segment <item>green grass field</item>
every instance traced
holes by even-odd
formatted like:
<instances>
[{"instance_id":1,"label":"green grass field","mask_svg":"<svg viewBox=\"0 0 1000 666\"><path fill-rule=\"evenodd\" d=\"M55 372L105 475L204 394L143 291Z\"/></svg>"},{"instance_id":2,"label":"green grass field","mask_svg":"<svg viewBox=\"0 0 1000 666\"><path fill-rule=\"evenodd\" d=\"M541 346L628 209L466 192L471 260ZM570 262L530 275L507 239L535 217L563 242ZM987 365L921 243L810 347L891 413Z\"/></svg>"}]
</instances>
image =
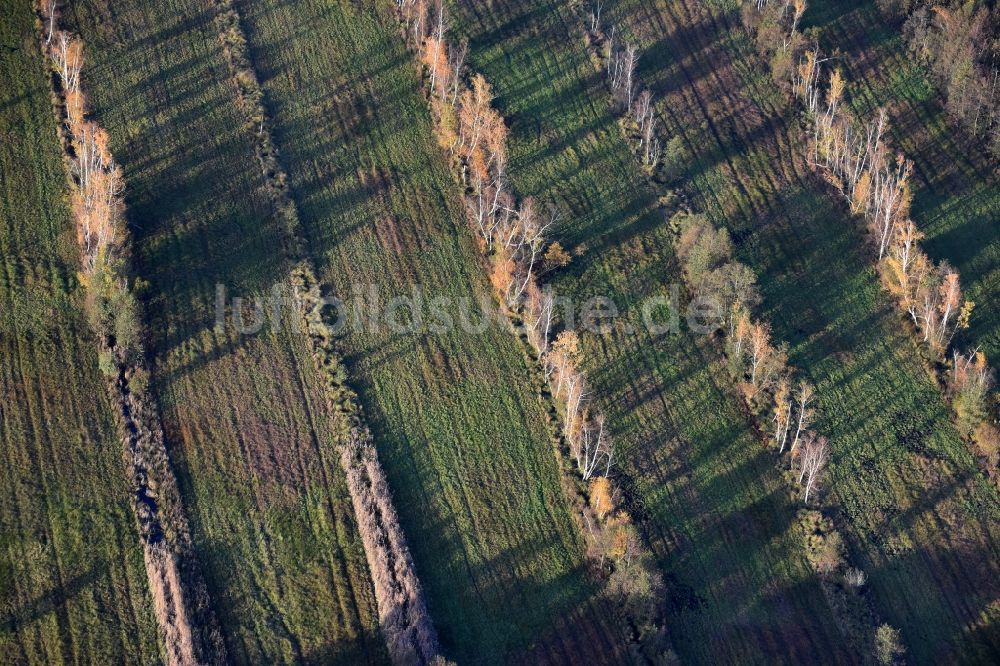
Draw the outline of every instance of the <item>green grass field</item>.
<instances>
[{"instance_id":1,"label":"green grass field","mask_svg":"<svg viewBox=\"0 0 1000 666\"><path fill-rule=\"evenodd\" d=\"M670 133L682 135L690 158L685 187L697 205L732 232L740 259L756 270L764 299L763 315L774 324L776 338L790 342L790 363L806 372L818 389L823 417L816 427L833 438L834 448L828 483L846 537L869 576L879 613L902 632L913 660L983 659L1000 649L996 627L997 529L1000 510L996 490L980 472L965 443L956 435L940 392L919 362L913 337L879 285L860 233L843 206L809 171L803 156L804 135L796 126L797 111L778 96L761 59L739 26L738 16L706 9L693 2L659 0L655 3L619 2L608 16L643 44L639 75L658 97L660 116Z\"/></svg>"},{"instance_id":2,"label":"green grass field","mask_svg":"<svg viewBox=\"0 0 1000 666\"><path fill-rule=\"evenodd\" d=\"M666 223L613 118L602 76L589 62L575 13L562 3L524 1L489 7L484 3L469 3L459 17L459 34L470 38L471 68L484 73L498 94L497 103L510 124L511 179L520 194L558 205L564 217L553 235L568 248L584 250L554 281L557 291L583 301L591 295L610 296L624 315L608 335L586 334L587 366L597 400L607 416L619 448L617 476L631 491L634 511L667 579L666 624L676 651L685 663L755 663L803 661L847 662L857 659L840 635L816 581L804 561L794 522L795 509L773 460L741 414L711 341L685 330L677 335L652 336L641 325L641 306L645 298L668 295L670 284L682 285Z\"/></svg>"},{"instance_id":3,"label":"green grass field","mask_svg":"<svg viewBox=\"0 0 1000 666\"><path fill-rule=\"evenodd\" d=\"M150 663L160 660L160 647L137 528L128 501L123 452L97 362L97 346L82 316L83 294L75 278L80 262L68 205L68 189L47 78L34 27L34 13L26 0L0 2L0 152L0 505L0 661L9 664L94 663Z\"/></svg>"},{"instance_id":4,"label":"green grass field","mask_svg":"<svg viewBox=\"0 0 1000 666\"><path fill-rule=\"evenodd\" d=\"M217 287L229 297L263 298L289 277L288 236L257 157L258 125L248 121L219 33L220 0L81 0L63 3L63 22L86 42L85 91L124 174L137 292L143 304L152 385L200 565L231 663L387 663L374 588L334 439L340 427L291 304L251 335L216 325ZM803 503L737 397L716 341L688 330L656 335L642 322L646 301L685 291L666 217L675 209L641 171L616 120L604 74L590 60L577 0L450 0L452 42L469 39L469 69L486 75L508 127L512 189L562 213L551 235L573 253L572 263L543 279L581 306L591 296L610 297L621 314L606 333L583 332L583 367L618 448L612 473L664 577L663 624L680 662L714 664L861 663L870 658L838 623L806 554L797 514ZM604 24L641 46L637 78L654 92L659 123L684 145L678 185L691 205L731 233L738 259L756 271L763 302L758 314L789 347L790 364L816 384L821 415L815 429L831 437L833 453L822 495L881 619L901 629L909 663L1000 662L1000 496L952 425L947 404L905 319L881 287L860 225L808 165L799 108L780 94L730 0L616 0L604 6ZM164 659L116 427L77 276L79 257L49 85L28 0L0 0L0 664L152 664ZM602 590L567 495L573 470L554 448L551 408L537 364L503 317L479 334L454 326L411 333L351 323L337 338L378 450L445 658L460 664L632 663L632 632ZM439 323L432 298L495 302L447 155L437 143L414 56L405 47L393 0L233 0L301 227L297 232L328 294L346 299L375 291L382 305L420 290L424 323ZM816 0L805 17L826 50L840 49L856 113L888 105L897 146L916 162L913 213L933 259L953 262L978 308L961 342L1000 358L1000 181L994 160L948 121L924 70L907 56L900 32L865 2Z\"/></svg>"},{"instance_id":5,"label":"green grass field","mask_svg":"<svg viewBox=\"0 0 1000 666\"><path fill-rule=\"evenodd\" d=\"M255 336L214 330L215 285L223 284L230 296L258 296L286 277L280 230L270 209L262 175L254 160L250 132L244 125L208 3L189 0L160 3L96 0L76 4L67 20L87 43L89 62L83 75L98 119L112 134L112 149L127 175L126 201L135 242L136 272L150 284L144 292L155 390L159 398L167 440L194 535L195 549L203 567L230 659L237 662L376 662L385 660L368 570L331 433L333 424L325 409L306 349L289 308L280 324L269 323Z\"/></svg>"},{"instance_id":6,"label":"green grass field","mask_svg":"<svg viewBox=\"0 0 1000 666\"><path fill-rule=\"evenodd\" d=\"M478 336L458 330L418 335L396 333L382 330L350 330L341 337L354 385L360 393L446 656L464 664L516 660L520 654L544 663L581 659L588 648L607 662L621 658L622 638L596 594L581 553L584 545L568 512L535 378L513 333L496 327ZM460 192L434 139L412 56L405 50L388 1L376 12L347 4L310 1L295 4L238 2L258 72L308 241L322 280L344 299L352 294L352 285L376 285L383 303L420 285L427 300L435 296L486 298L490 291L461 207Z\"/></svg>"},{"instance_id":7,"label":"green grass field","mask_svg":"<svg viewBox=\"0 0 1000 666\"><path fill-rule=\"evenodd\" d=\"M966 295L977 303L970 329L962 333L958 343L969 348L981 346L995 366L1000 353L1000 269L1000 175L996 159L987 152L983 140L972 138L970 133L946 116L942 96L929 81L927 69L909 55L900 25L885 20L873 4L853 0L849 2L813 2L803 19L805 27L820 27L820 44L826 51L839 51L849 82L847 93L855 114L870 115L881 105L889 111L894 146L914 162L912 218L926 235L922 246L935 261L947 260L960 271Z\"/></svg>"}]
</instances>

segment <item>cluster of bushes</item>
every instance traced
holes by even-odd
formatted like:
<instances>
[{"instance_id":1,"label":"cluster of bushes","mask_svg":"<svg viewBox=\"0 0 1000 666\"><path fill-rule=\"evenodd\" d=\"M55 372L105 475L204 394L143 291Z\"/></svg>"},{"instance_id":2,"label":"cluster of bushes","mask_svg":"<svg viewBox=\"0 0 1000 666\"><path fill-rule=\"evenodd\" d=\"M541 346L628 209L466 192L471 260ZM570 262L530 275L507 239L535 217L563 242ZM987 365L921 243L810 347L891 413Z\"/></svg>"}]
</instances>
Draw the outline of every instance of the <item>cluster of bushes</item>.
<instances>
[{"instance_id":1,"label":"cluster of bushes","mask_svg":"<svg viewBox=\"0 0 1000 666\"><path fill-rule=\"evenodd\" d=\"M951 401L957 427L962 435L971 439L988 473L995 480L1000 481L998 470L1000 466L1000 430L992 413L994 377L992 369L988 366L985 356L980 350L963 354L954 349L950 365L945 371L947 391Z\"/></svg>"},{"instance_id":2,"label":"cluster of bushes","mask_svg":"<svg viewBox=\"0 0 1000 666\"><path fill-rule=\"evenodd\" d=\"M862 647L865 654L873 655L877 663L889 665L896 663L905 651L898 631L889 625L881 622L867 593L867 576L859 569L850 567L845 560L846 550L842 537L836 530L829 518L815 510L804 510L799 513L798 525L805 537L807 558L811 566L819 575L824 592L845 635Z\"/></svg>"},{"instance_id":3,"label":"cluster of bushes","mask_svg":"<svg viewBox=\"0 0 1000 666\"><path fill-rule=\"evenodd\" d=\"M168 458L159 417L148 390L138 302L130 286L122 175L110 152L108 133L86 117L87 99L81 85L84 54L82 39L58 28L57 3L48 1L38 3L42 48L54 68L54 92L65 125L64 146L71 177L71 207L81 254L80 281L85 290L88 319L99 341L99 359L102 372L107 377L130 480L133 508L140 530L155 615L163 633L168 663L224 662L225 648L208 600L207 590L192 554L191 538L176 482Z\"/></svg>"},{"instance_id":4,"label":"cluster of bushes","mask_svg":"<svg viewBox=\"0 0 1000 666\"><path fill-rule=\"evenodd\" d=\"M456 173L466 189L466 211L489 267L491 284L512 318L521 320L526 339L539 361L560 417L562 437L584 485L578 487L587 499L581 508L590 557L610 570L607 591L622 602L629 619L645 634L654 634L655 605L661 583L652 554L644 544L626 511L615 502L615 510L592 510L601 496L606 506L620 493L609 476L614 454L614 445L604 426L604 417L588 399L587 378L580 368L582 351L575 331L557 331L553 292L538 282L544 272L568 265L571 256L557 243L549 242L545 233L557 220L555 210L540 211L531 198L518 202L507 181L506 126L502 117L492 108L492 91L481 74L464 75L465 43L454 49L446 40L447 22L441 1L430 5L422 0L396 0L405 38L421 63L439 144L451 154Z\"/></svg>"},{"instance_id":5,"label":"cluster of bushes","mask_svg":"<svg viewBox=\"0 0 1000 666\"><path fill-rule=\"evenodd\" d=\"M852 115L842 100L846 84L839 69L824 75L819 51L806 48L802 36L791 38L790 44L799 44L798 63L791 75L790 90L802 103L812 130L812 162L849 203L852 214L863 216L872 244L877 250L877 266L882 283L909 317L939 371L939 377L952 403L954 421L964 436L971 439L988 474L996 479L998 462L996 417L991 413L990 396L994 375L977 349L963 354L954 349L950 360L946 356L957 332L968 327L974 303L963 298L959 273L945 262L935 264L919 246L923 235L910 217L910 185L911 163L901 154L893 155L887 139L888 116L883 108L865 123ZM794 31L796 20L789 27Z\"/></svg>"},{"instance_id":6,"label":"cluster of bushes","mask_svg":"<svg viewBox=\"0 0 1000 666\"><path fill-rule=\"evenodd\" d=\"M846 561L846 548L840 533L836 531L831 520L818 511L804 510L799 512L799 527L806 538L806 555L811 566L820 576L821 583L844 633L864 647L864 653L873 655L877 663L889 665L897 663L905 652L899 631L889 625L881 622L866 591L867 578L863 571L849 566Z\"/></svg>"},{"instance_id":7,"label":"cluster of bushes","mask_svg":"<svg viewBox=\"0 0 1000 666\"><path fill-rule=\"evenodd\" d=\"M588 556L597 561L611 560L613 564L608 582L608 591L629 605L630 614L648 625L656 619L650 614L656 605L656 600L664 593L664 584L652 554L645 546L631 516L622 506L622 492L607 476L598 476L591 479L588 485L587 505L582 509L588 536Z\"/></svg>"},{"instance_id":8,"label":"cluster of bushes","mask_svg":"<svg viewBox=\"0 0 1000 666\"><path fill-rule=\"evenodd\" d=\"M879 0L878 4L884 15L891 19L906 19L902 29L911 53L929 69L932 78L944 95L946 112L975 137L980 138L994 156L1000 156L1000 70L997 60L1000 55L1000 14L993 3L964 0L949 0L939 3L926 0Z\"/></svg>"},{"instance_id":9,"label":"cluster of bushes","mask_svg":"<svg viewBox=\"0 0 1000 666\"><path fill-rule=\"evenodd\" d=\"M742 7L742 22L755 36L758 51L768 59L773 80L786 91L793 77L802 52L805 48L806 40L797 27L807 7L806 0L744 0Z\"/></svg>"}]
</instances>

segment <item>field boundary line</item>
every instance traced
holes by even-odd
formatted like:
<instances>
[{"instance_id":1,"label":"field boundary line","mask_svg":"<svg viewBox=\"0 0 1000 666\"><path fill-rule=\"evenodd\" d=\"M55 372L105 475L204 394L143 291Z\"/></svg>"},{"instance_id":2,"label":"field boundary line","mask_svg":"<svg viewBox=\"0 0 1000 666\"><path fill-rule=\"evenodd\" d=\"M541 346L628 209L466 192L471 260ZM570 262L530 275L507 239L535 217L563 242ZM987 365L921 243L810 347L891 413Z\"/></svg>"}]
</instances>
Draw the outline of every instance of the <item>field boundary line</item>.
<instances>
[{"instance_id":1,"label":"field boundary line","mask_svg":"<svg viewBox=\"0 0 1000 666\"><path fill-rule=\"evenodd\" d=\"M605 83L623 140L633 154L650 187L661 195L661 209L674 208L675 214L671 220L671 243L679 261L683 264L682 236L684 219L699 216L681 184L668 185L661 177L663 143L656 121L656 112L651 93L636 78L631 91L614 85L613 71L618 66L615 58L621 58L622 66L634 68L638 52L628 55L634 47L626 41L623 51L616 51L613 34L609 37L596 17L585 17L583 4L572 4L579 28L596 71L609 73ZM730 348L729 338L739 339L739 326L742 322L749 332L760 330L770 346L770 324L753 320L749 313L754 299L748 296L746 304L732 305L731 324L725 347L715 335L712 345L732 372L735 363L739 371L734 379L739 385L726 392L737 404L765 448L771 441L783 452L792 430L797 431L789 450L791 471L800 471L809 463L809 442L827 441L826 437L809 431L808 422L794 416L796 407L810 419L815 420L815 409L808 411L814 389L802 379L794 397L791 389L796 369L788 365L780 344L773 348L779 367L775 372L780 377L769 385L742 387L743 348L736 354ZM844 635L858 654L872 653L870 643L853 637L848 627L860 621L874 631L880 623L871 589L851 584L840 586L827 575L835 573L854 576L860 569L848 566L847 557L831 571L821 571L809 553L808 541L813 537L826 541L843 540L836 527L836 516L818 500L809 508L810 489L807 485L802 507L798 512L802 551L817 575L828 605ZM687 270L682 269L688 300L696 300L704 288L694 283ZM768 404L774 404L774 430L763 418ZM794 489L794 477L785 472L780 475L788 487ZM706 220L710 233L720 233ZM730 258L728 266L744 266ZM624 93L633 105L620 98ZM684 70L685 77L690 81L690 75Z\"/></svg>"},{"instance_id":2,"label":"field boundary line","mask_svg":"<svg viewBox=\"0 0 1000 666\"><path fill-rule=\"evenodd\" d=\"M141 339L141 309L129 285L131 273L127 258L128 237L119 170L106 147L106 133L94 123L85 119L86 99L80 80L83 63L83 42L79 37L58 29L59 19L55 3L36 3L36 31L42 53L49 66L49 85L81 247L82 281L89 297L88 312L108 390L128 472L133 511L142 543L145 567L168 665L185 666L198 663L220 664L226 662L225 649L192 544L189 527L165 443L163 429L152 394L148 391L148 371ZM132 334L123 340L116 325L100 309L124 307L127 326L132 326ZM88 201L94 191L107 198L103 203ZM107 233L107 239L92 241L100 233Z\"/></svg>"},{"instance_id":3,"label":"field boundary line","mask_svg":"<svg viewBox=\"0 0 1000 666\"><path fill-rule=\"evenodd\" d=\"M306 337L314 364L322 379L324 403L330 413L342 417L334 436L340 462L344 471L374 587L380 627L392 661L397 664L433 664L441 661L438 639L407 543L392 501L391 493L358 397L348 383L348 371L337 348L333 329L324 318L325 292L306 247L297 206L289 189L287 173L280 161L264 99L264 92L251 59L239 14L232 0L211 0L227 66L237 90L237 104L246 117L246 126L254 136L253 147L273 210L283 227L284 254L288 261L299 332Z\"/></svg>"}]
</instances>

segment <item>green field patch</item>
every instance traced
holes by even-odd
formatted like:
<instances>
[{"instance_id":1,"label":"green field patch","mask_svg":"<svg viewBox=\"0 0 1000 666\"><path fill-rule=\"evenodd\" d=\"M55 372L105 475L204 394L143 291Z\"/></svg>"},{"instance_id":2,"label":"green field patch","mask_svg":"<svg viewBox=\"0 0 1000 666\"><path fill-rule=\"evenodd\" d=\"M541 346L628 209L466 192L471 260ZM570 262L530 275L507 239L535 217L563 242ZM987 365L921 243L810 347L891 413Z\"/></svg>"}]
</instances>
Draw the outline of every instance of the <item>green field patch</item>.
<instances>
[{"instance_id":1,"label":"green field patch","mask_svg":"<svg viewBox=\"0 0 1000 666\"><path fill-rule=\"evenodd\" d=\"M958 436L933 375L923 365L915 337L879 285L864 237L837 194L816 178L807 163L806 135L797 125L797 111L778 96L761 92L761 86L775 86L759 74L767 67L733 13L709 12L694 2L660 0L654 3L622 2L609 17L652 54L640 64L640 77L659 99L659 113L669 133L683 136L691 158L685 189L699 208L731 233L739 259L755 270L763 298L762 316L774 326L774 338L790 343L789 363L801 369L817 387L821 414L817 429L830 436L834 448L826 487L847 541L868 575L878 610L885 620L900 629L911 655L919 661L958 655L981 658L997 648L997 640L976 626L995 596L996 529L1000 508L995 488L979 471L966 443Z\"/></svg>"},{"instance_id":2,"label":"green field patch","mask_svg":"<svg viewBox=\"0 0 1000 666\"><path fill-rule=\"evenodd\" d=\"M603 74L590 63L575 12L555 2L514 2L491 6L471 2L458 13L458 37L469 37L472 68L484 73L498 94L497 105L510 124L510 174L517 193L559 206L562 216L552 235L576 256L553 280L556 291L582 301L591 296L609 296L622 314L606 335L584 334L587 374L619 448L613 475L629 489L628 502L660 564L666 581L665 625L681 661L757 663L776 657L849 661L842 640L801 550L794 507L779 472L738 408L738 400L720 380L727 375L710 340L683 328L677 334L651 335L643 325L643 305L652 297L669 298L671 284L683 286L666 220L626 144L610 108Z\"/></svg>"},{"instance_id":3,"label":"green field patch","mask_svg":"<svg viewBox=\"0 0 1000 666\"><path fill-rule=\"evenodd\" d=\"M149 663L161 660L161 647L147 582L140 539L129 504L123 452L98 366L97 347L83 316L84 297L76 279L80 258L68 204L68 186L45 67L37 38L31 4L26 2L5 2L0 29L0 298L0 654L7 664Z\"/></svg>"}]
</instances>

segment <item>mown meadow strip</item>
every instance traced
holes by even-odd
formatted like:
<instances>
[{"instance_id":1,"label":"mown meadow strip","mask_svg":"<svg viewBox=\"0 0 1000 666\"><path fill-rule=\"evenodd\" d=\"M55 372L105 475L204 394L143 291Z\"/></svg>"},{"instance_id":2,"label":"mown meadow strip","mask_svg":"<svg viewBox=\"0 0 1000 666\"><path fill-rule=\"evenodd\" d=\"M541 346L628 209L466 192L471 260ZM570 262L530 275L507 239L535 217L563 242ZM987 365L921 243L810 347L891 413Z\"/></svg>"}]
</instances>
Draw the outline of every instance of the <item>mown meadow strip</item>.
<instances>
[{"instance_id":1,"label":"mown meadow strip","mask_svg":"<svg viewBox=\"0 0 1000 666\"><path fill-rule=\"evenodd\" d=\"M886 112L886 134L911 165L909 212L918 243L917 258L923 249L937 265L947 262L961 278L962 293L972 312L955 336L953 349L939 370L961 432L971 440L986 472L997 481L1000 458L999 402L995 391L995 374L986 363L1000 352L1000 324L994 304L1000 299L1000 226L994 222L1000 215L1000 179L995 158L985 140L971 137L971 127L948 115L917 45L906 41L900 16L883 16L876 7L851 3L815 2L802 16L805 27L819 27L818 48L838 53L837 65L845 81L843 96L854 117L863 118ZM901 274L899 258L910 258L897 250L892 272ZM898 290L898 278L888 283Z\"/></svg>"},{"instance_id":2,"label":"mown meadow strip","mask_svg":"<svg viewBox=\"0 0 1000 666\"><path fill-rule=\"evenodd\" d=\"M651 661L672 653L658 602L663 593L663 583L650 550L642 541L631 516L621 502L621 490L610 475L615 458L615 445L601 408L592 400L587 375L580 368L580 337L572 326L560 327L556 308L562 297L541 280L547 272L566 266L572 258L559 243L550 241L547 235L558 220L558 211L530 198L520 199L508 182L506 141L509 131L503 118L494 110L492 89L483 75L465 70L466 44L451 44L446 30L451 21L443 2L429 7L420 0L403 0L397 3L404 38L423 72L424 86L438 143L449 159L454 178L465 187L466 220L482 255L484 272L488 275L503 316L514 328L528 355L535 360L544 388L539 395L560 424L552 445L559 456L565 456L563 483L578 527L587 543L587 553L603 587L633 641L632 652Z\"/></svg>"},{"instance_id":3,"label":"mown meadow strip","mask_svg":"<svg viewBox=\"0 0 1000 666\"><path fill-rule=\"evenodd\" d=\"M674 235L673 246L680 262L690 302L711 305L716 322L713 327L738 399L771 450L777 449L779 467L786 468L785 451L788 459L785 478L793 488L801 487L804 509L799 511L802 546L821 581L821 586L840 627L856 654L876 654L881 636L892 636L893 650L904 651L895 628L880 622L869 590L864 587L868 575L852 565L828 507L824 507L826 466L835 443L813 429L818 418L815 388L787 363L787 345L772 339L770 323L756 320L754 311L761 301L754 274L746 265L734 260L732 242L726 230L717 227L684 204L669 222ZM662 191L662 198L678 197L686 201L682 186L666 187L677 165L664 160L664 148L671 147L658 122L652 94L633 71L641 52L630 41L613 41L618 26L602 24L597 13L577 12L596 68L607 73L608 92L624 136L655 191Z\"/></svg>"},{"instance_id":4,"label":"mown meadow strip","mask_svg":"<svg viewBox=\"0 0 1000 666\"><path fill-rule=\"evenodd\" d=\"M776 5L768 5L759 13L744 10L744 19L750 27L755 25L758 48L770 58L772 78L800 101L810 134L811 165L850 204L850 213L864 222L880 282L889 293L922 345L920 359L933 369L951 404L954 423L959 433L970 441L988 475L995 478L1000 457L1000 431L996 426L992 391L994 374L981 347L963 351L953 343L957 335L969 328L976 303L964 296L960 273L946 261L935 263L922 249L923 232L911 216L911 178L914 164L890 143L890 121L887 109L879 108L869 117L855 115L844 98L846 82L839 66L828 67L817 48L810 46L795 27L806 6L801 2L792 18ZM787 46L772 47L784 33ZM798 65L790 70L781 63L796 60Z\"/></svg>"}]
</instances>

